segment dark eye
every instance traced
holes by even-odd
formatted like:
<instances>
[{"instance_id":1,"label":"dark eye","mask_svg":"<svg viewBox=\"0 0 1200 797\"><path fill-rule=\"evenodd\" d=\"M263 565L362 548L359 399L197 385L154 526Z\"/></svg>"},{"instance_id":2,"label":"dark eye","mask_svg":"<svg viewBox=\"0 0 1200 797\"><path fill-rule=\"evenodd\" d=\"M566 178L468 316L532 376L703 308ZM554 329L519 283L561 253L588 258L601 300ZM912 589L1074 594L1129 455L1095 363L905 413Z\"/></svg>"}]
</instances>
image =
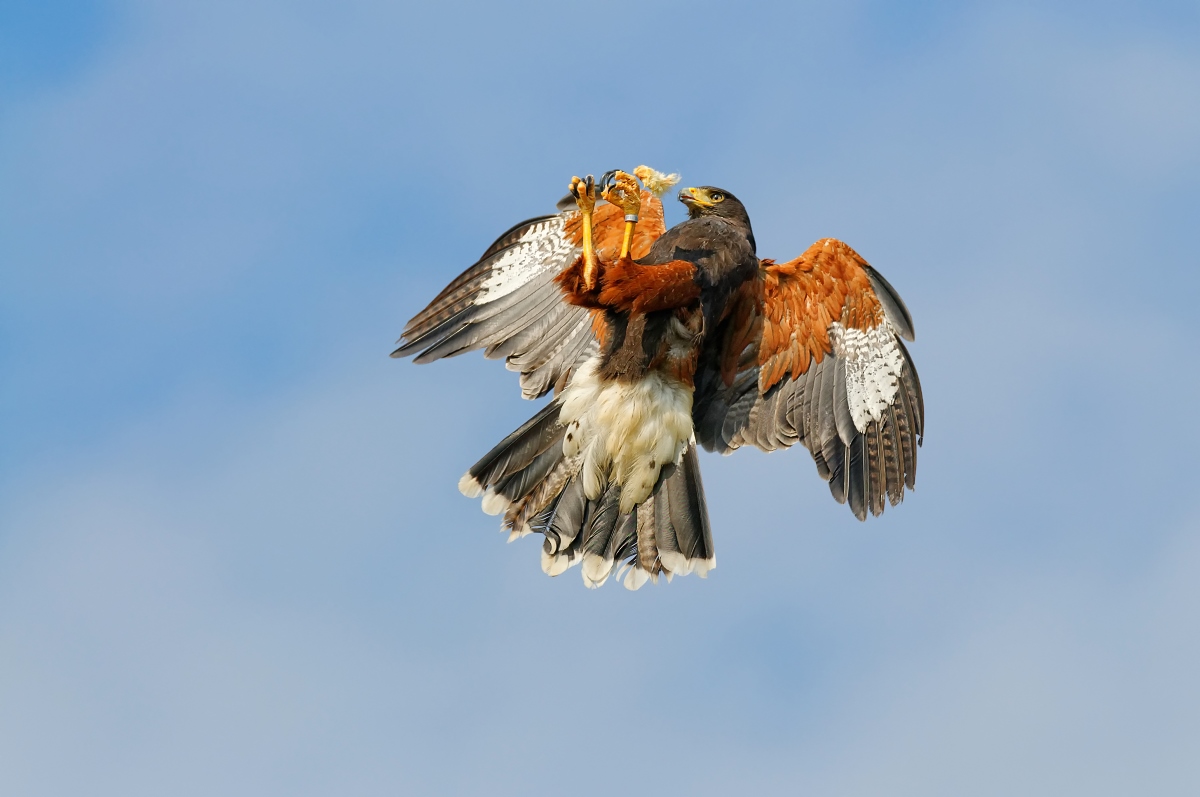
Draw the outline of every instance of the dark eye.
<instances>
[{"instance_id":1,"label":"dark eye","mask_svg":"<svg viewBox=\"0 0 1200 797\"><path fill-rule=\"evenodd\" d=\"M724 194L720 192L713 192L710 196L711 201L716 202L721 202L724 198Z\"/></svg>"}]
</instances>

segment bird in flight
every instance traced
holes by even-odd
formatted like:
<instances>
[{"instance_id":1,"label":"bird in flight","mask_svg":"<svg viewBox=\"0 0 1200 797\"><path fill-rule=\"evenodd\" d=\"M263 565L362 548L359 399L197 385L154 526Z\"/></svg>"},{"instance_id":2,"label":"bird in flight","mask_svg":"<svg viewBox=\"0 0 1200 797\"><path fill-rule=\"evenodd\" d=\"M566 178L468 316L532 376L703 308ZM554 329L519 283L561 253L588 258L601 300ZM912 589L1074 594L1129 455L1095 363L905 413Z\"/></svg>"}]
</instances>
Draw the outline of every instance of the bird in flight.
<instances>
[{"instance_id":1,"label":"bird in flight","mask_svg":"<svg viewBox=\"0 0 1200 797\"><path fill-rule=\"evenodd\" d=\"M696 447L727 454L747 444L768 452L798 444L807 448L834 498L862 520L900 502L915 483L917 449L922 443L924 414L920 382L903 340L914 340L910 314L892 286L852 248L836 239L822 239L786 263L759 258L747 210L731 192L711 186L687 188L678 193L689 218L667 230L661 198L680 179L640 165L632 175L621 171L573 179L557 213L527 220L509 229L408 324L392 357L414 356L419 364L479 349L518 372L524 397L534 399L553 393L549 403L472 466L458 484L463 494L482 497L485 512L501 515L510 540L533 533L543 534L542 569L552 577L579 563L585 585L598 588L613 574L630 590L663 576L706 574L716 563Z\"/></svg>"}]
</instances>

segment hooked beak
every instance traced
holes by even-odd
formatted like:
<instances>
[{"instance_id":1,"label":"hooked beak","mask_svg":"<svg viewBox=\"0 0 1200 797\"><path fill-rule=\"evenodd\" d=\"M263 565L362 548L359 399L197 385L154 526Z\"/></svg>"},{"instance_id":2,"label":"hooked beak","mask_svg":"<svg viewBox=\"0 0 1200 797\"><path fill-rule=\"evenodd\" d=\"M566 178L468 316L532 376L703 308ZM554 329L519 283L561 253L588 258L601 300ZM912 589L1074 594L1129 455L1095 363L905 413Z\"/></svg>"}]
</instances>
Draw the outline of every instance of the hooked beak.
<instances>
[{"instance_id":1,"label":"hooked beak","mask_svg":"<svg viewBox=\"0 0 1200 797\"><path fill-rule=\"evenodd\" d=\"M709 200L704 192L697 188L693 187L682 189L678 196L679 201L686 205L689 209L693 207L708 208L712 207L714 203Z\"/></svg>"}]
</instances>

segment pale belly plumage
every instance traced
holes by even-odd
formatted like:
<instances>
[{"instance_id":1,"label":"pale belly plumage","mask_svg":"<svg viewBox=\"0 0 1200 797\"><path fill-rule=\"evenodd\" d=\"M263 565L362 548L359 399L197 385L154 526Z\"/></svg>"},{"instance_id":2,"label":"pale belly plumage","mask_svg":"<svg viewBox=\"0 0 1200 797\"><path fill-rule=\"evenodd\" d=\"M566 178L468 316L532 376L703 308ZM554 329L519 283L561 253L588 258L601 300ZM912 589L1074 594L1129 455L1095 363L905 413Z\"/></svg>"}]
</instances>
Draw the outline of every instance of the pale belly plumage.
<instances>
[{"instance_id":1,"label":"pale belly plumage","mask_svg":"<svg viewBox=\"0 0 1200 797\"><path fill-rule=\"evenodd\" d=\"M677 464L693 436L692 413L693 390L691 386L658 371L650 371L636 381L604 380L599 375L599 356L580 367L562 393L561 423L567 428L562 442L564 455L569 459L582 456L580 475L587 498L598 499L610 482L621 486L620 512L630 513L651 495L664 465Z\"/></svg>"}]
</instances>

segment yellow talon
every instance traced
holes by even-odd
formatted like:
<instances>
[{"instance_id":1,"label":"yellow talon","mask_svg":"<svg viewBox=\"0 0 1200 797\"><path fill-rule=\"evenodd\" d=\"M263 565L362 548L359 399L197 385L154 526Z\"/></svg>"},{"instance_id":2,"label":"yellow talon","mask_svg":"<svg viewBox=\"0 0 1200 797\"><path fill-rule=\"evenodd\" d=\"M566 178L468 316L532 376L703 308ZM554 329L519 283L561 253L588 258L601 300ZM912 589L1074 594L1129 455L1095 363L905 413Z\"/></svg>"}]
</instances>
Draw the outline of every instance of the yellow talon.
<instances>
[{"instance_id":1,"label":"yellow talon","mask_svg":"<svg viewBox=\"0 0 1200 797\"><path fill-rule=\"evenodd\" d=\"M570 192L575 199L582 216L583 230L583 239L582 243L584 263L584 279L585 287L590 291L595 289L598 268L598 264L593 241L593 221L592 216L596 202L594 177L589 175L585 178L573 177L569 186Z\"/></svg>"},{"instance_id":2,"label":"yellow talon","mask_svg":"<svg viewBox=\"0 0 1200 797\"><path fill-rule=\"evenodd\" d=\"M627 258L630 254L633 236L641 204L641 197L640 188L636 179L631 175L622 171L616 172L604 198L624 211L626 220L624 234L620 254L620 258Z\"/></svg>"}]
</instances>

